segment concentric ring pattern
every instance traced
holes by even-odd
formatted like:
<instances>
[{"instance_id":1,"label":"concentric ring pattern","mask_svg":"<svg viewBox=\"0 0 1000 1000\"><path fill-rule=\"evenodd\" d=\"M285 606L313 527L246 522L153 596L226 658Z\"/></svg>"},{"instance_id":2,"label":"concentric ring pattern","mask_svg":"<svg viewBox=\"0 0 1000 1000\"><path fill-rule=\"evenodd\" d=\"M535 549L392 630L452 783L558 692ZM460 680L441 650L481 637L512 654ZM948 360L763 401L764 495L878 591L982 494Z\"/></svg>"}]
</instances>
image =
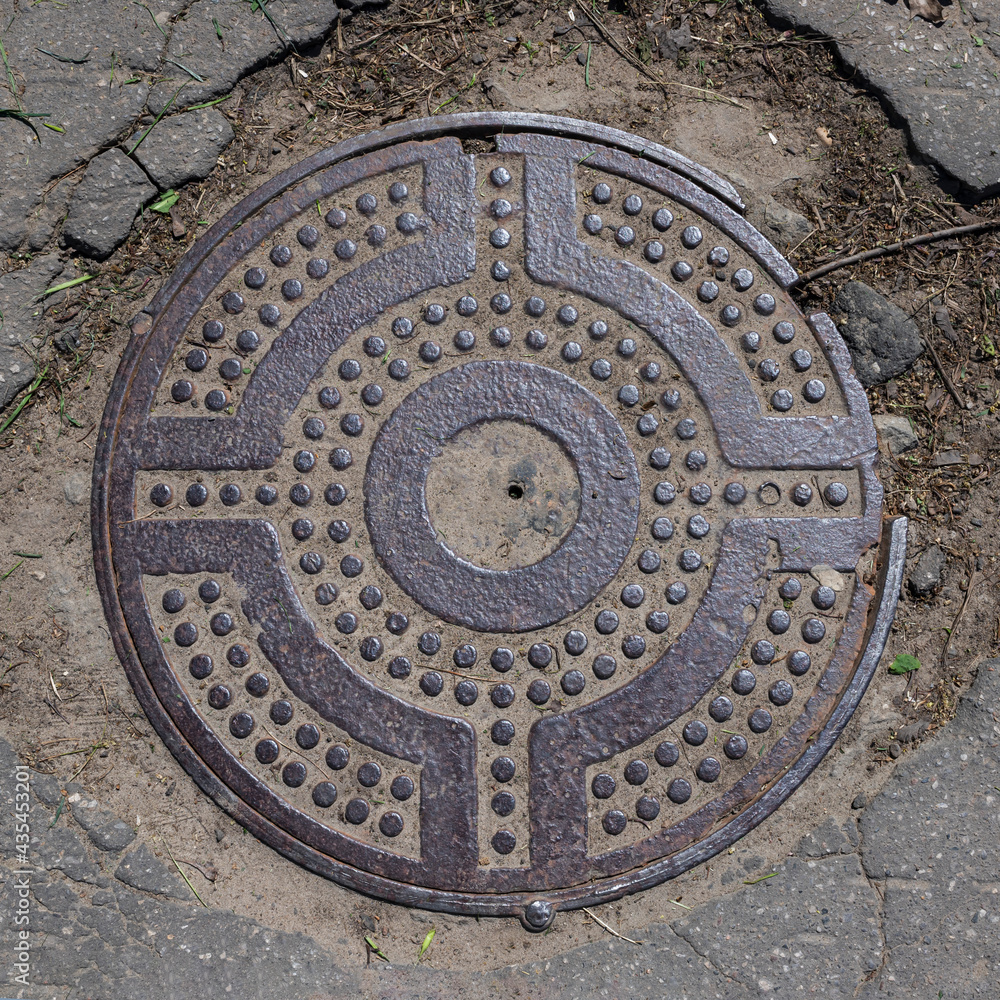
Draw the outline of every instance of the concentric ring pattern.
<instances>
[{"instance_id":1,"label":"concentric ring pattern","mask_svg":"<svg viewBox=\"0 0 1000 1000\"><path fill-rule=\"evenodd\" d=\"M699 166L619 132L541 116L457 116L388 130L308 159L238 206L199 242L155 302L139 316L106 413L95 474L95 546L102 593L122 661L150 719L192 776L259 837L318 873L384 898L456 912L515 913L537 930L559 909L636 890L677 874L740 837L790 794L833 742L866 687L893 612L891 577L901 549L898 524L884 546L874 427L842 341L827 316L803 317L787 293L795 272L742 217L737 193Z\"/></svg>"}]
</instances>

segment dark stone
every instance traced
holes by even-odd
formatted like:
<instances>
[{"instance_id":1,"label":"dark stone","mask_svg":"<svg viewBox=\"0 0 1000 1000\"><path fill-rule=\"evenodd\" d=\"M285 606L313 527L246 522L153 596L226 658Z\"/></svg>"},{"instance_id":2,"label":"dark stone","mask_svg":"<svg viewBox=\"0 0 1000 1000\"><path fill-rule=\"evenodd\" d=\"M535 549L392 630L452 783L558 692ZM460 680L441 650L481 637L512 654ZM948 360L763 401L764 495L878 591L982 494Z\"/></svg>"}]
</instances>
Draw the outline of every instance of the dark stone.
<instances>
[{"instance_id":1,"label":"dark stone","mask_svg":"<svg viewBox=\"0 0 1000 1000\"><path fill-rule=\"evenodd\" d=\"M89 164L81 182L72 195L62 237L67 246L95 260L104 260L126 240L137 212L156 194L156 189L144 172L119 150L111 149L94 158Z\"/></svg>"},{"instance_id":2,"label":"dark stone","mask_svg":"<svg viewBox=\"0 0 1000 1000\"><path fill-rule=\"evenodd\" d=\"M941 576L947 560L945 552L938 545L931 545L921 554L907 578L908 586L915 597L928 597L941 584Z\"/></svg>"},{"instance_id":3,"label":"dark stone","mask_svg":"<svg viewBox=\"0 0 1000 1000\"><path fill-rule=\"evenodd\" d=\"M858 380L866 387L881 384L906 372L924 350L917 324L905 313L867 285L857 281L850 281L839 291L834 302L835 317L840 331L850 350Z\"/></svg>"},{"instance_id":4,"label":"dark stone","mask_svg":"<svg viewBox=\"0 0 1000 1000\"><path fill-rule=\"evenodd\" d=\"M655 37L658 43L659 58L667 60L676 60L679 56L680 52L692 49L695 44L686 18L679 27L675 29L660 25L655 31Z\"/></svg>"},{"instance_id":5,"label":"dark stone","mask_svg":"<svg viewBox=\"0 0 1000 1000\"><path fill-rule=\"evenodd\" d=\"M851 803L851 808L854 810L859 810L864 809L868 801L868 797L866 793L862 792L855 796Z\"/></svg>"},{"instance_id":6,"label":"dark stone","mask_svg":"<svg viewBox=\"0 0 1000 1000\"><path fill-rule=\"evenodd\" d=\"M896 741L900 744L905 744L913 742L921 738L929 730L929 720L924 719L910 724L899 729L896 734Z\"/></svg>"}]
</instances>

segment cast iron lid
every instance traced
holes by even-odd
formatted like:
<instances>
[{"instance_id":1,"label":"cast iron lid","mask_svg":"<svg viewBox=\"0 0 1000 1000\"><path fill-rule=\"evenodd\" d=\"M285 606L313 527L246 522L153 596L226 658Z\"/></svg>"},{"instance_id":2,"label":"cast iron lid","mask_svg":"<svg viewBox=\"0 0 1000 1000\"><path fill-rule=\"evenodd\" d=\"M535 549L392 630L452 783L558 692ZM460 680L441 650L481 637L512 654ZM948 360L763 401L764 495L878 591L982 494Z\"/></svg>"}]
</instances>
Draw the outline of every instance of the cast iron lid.
<instances>
[{"instance_id":1,"label":"cast iron lid","mask_svg":"<svg viewBox=\"0 0 1000 1000\"><path fill-rule=\"evenodd\" d=\"M555 910L613 898L669 879L729 845L781 804L830 747L866 689L891 622L902 554L902 521L883 533L875 432L845 346L827 315L803 316L786 291L796 272L745 219L737 191L705 169L641 138L582 122L535 115L469 114L398 125L318 154L262 186L202 237L155 300L137 319L102 424L94 487L95 564L118 651L146 713L183 767L245 827L297 862L353 888L391 900L453 912L519 915L529 928L546 927Z\"/></svg>"}]
</instances>

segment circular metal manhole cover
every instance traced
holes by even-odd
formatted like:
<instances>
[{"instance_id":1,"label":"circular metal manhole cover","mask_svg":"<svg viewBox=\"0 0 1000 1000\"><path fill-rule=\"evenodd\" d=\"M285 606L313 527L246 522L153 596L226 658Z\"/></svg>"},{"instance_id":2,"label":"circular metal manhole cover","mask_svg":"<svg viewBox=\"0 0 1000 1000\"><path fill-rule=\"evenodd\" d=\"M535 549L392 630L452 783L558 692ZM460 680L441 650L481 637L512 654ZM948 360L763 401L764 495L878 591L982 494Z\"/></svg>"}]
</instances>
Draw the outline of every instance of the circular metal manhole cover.
<instances>
[{"instance_id":1,"label":"circular metal manhole cover","mask_svg":"<svg viewBox=\"0 0 1000 1000\"><path fill-rule=\"evenodd\" d=\"M607 899L669 879L733 842L780 804L814 767L845 724L872 674L893 611L902 538L898 523L883 543L874 428L844 345L827 316L803 317L786 292L795 271L740 215L737 193L705 169L623 133L545 116L461 115L389 129L313 157L243 201L200 241L136 325L105 415L95 478L95 542L101 589L119 652L147 714L188 771L248 829L304 866L386 899L459 912L520 915L528 927L545 927L555 910Z\"/></svg>"}]
</instances>

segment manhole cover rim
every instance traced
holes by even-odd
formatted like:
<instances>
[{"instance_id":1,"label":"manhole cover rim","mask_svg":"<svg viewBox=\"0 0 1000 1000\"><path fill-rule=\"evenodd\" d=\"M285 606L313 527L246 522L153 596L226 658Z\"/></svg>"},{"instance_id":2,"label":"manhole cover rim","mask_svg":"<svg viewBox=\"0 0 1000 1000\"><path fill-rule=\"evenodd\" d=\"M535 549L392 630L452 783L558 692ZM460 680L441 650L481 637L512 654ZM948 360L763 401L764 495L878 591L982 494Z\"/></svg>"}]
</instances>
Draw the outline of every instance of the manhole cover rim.
<instances>
[{"instance_id":1,"label":"manhole cover rim","mask_svg":"<svg viewBox=\"0 0 1000 1000\"><path fill-rule=\"evenodd\" d=\"M876 668L894 615L905 548L905 518L885 523L878 550L882 558L879 606L870 605L864 652L826 725L786 773L737 817L692 846L640 868L592 883L547 891L471 895L398 881L339 861L299 841L236 795L194 750L169 715L143 667L118 596L110 542L108 492L117 427L133 374L156 330L157 318L207 257L230 233L234 222L253 213L283 191L332 164L408 140L437 138L442 135L491 136L505 128L589 139L633 153L638 152L636 138L601 126L550 116L493 114L452 116L446 123L439 119L396 126L347 142L311 158L273 179L226 214L187 255L165 286L133 323L133 334L113 383L95 455L92 508L95 567L115 647L147 717L182 766L217 803L262 841L295 861L346 886L382 898L435 910L486 915L519 915L531 929L543 929L555 908L573 908L612 899L655 885L716 854L757 825L789 796L830 748L858 704ZM761 236L761 241L785 267L766 268L780 285L790 285L795 273ZM532 902L542 899L550 904L545 921L524 919ZM670 151L650 146L646 157L676 170ZM680 170L695 183L707 187L701 179Z\"/></svg>"},{"instance_id":2,"label":"manhole cover rim","mask_svg":"<svg viewBox=\"0 0 1000 1000\"><path fill-rule=\"evenodd\" d=\"M533 132L588 141L635 155L667 168L722 202L726 207L742 214L746 207L736 189L727 181L707 168L658 143L641 141L636 136L612 127L573 118L525 112L463 112L455 114L396 123L355 138L344 140L303 160L270 179L231 208L198 239L185 254L177 268L132 323L142 317L139 330L144 333L151 319L155 319L213 250L231 233L234 223L252 215L283 191L330 166L408 141L425 141L447 136L463 139L489 138L506 133ZM778 250L758 232L760 247L769 260L765 267L780 287L787 288L798 279L798 274Z\"/></svg>"}]
</instances>

